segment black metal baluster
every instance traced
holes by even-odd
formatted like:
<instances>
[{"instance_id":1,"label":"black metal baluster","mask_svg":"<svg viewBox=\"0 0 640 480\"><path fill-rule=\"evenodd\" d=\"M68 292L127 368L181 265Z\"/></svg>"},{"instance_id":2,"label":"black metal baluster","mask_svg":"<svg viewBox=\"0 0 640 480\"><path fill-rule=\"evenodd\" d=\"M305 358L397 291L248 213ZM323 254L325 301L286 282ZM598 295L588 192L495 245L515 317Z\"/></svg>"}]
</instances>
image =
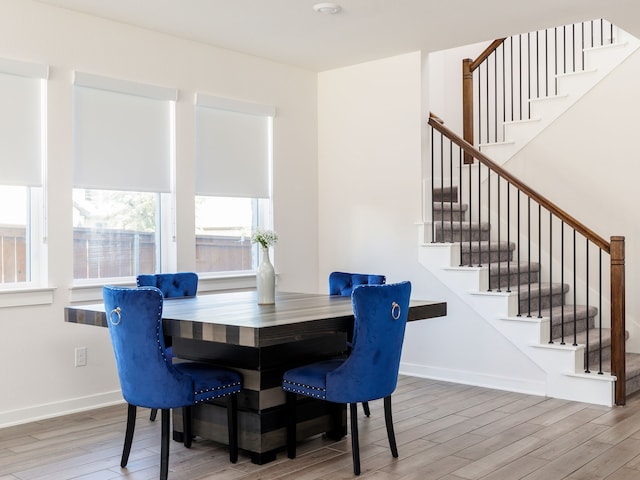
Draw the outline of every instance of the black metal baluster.
<instances>
[{"instance_id":1,"label":"black metal baluster","mask_svg":"<svg viewBox=\"0 0 640 480\"><path fill-rule=\"evenodd\" d=\"M510 225L511 218L510 211L511 211L510 204L510 195L511 185L508 181L507 184L507 239L507 292L511 292L511 258Z\"/></svg>"},{"instance_id":2,"label":"black metal baluster","mask_svg":"<svg viewBox=\"0 0 640 480\"><path fill-rule=\"evenodd\" d=\"M501 204L500 185L502 180L500 175L498 175L497 180L497 225L498 259L498 269L497 291L501 293L501 262L502 258L501 247Z\"/></svg>"},{"instance_id":3,"label":"black metal baluster","mask_svg":"<svg viewBox=\"0 0 640 480\"><path fill-rule=\"evenodd\" d=\"M491 236L490 234L491 230L491 169L488 168L487 185L487 219L489 230L489 234L487 237L488 248L489 254L487 261L488 272L489 276L489 291L492 291L491 284L491 250L490 252ZM482 236L483 229L480 224L478 232L480 237ZM500 258L498 254L498 266L499 264Z\"/></svg>"},{"instance_id":4,"label":"black metal baluster","mask_svg":"<svg viewBox=\"0 0 640 480\"><path fill-rule=\"evenodd\" d=\"M459 181L460 191L458 194L458 199L460 212L459 227L459 233L460 263L459 267L463 265L463 243L462 228L463 224L462 211L462 202L463 194L462 196L463 180L462 174L463 168L463 150L458 146L459 158Z\"/></svg>"},{"instance_id":5,"label":"black metal baluster","mask_svg":"<svg viewBox=\"0 0 640 480\"><path fill-rule=\"evenodd\" d=\"M503 123L506 122L506 76L505 51L506 47L504 41L501 46L502 54L502 95L503 115L502 119ZM503 128L503 141L504 139L504 126Z\"/></svg>"},{"instance_id":6,"label":"black metal baluster","mask_svg":"<svg viewBox=\"0 0 640 480\"><path fill-rule=\"evenodd\" d=\"M520 37L519 46L519 67L520 71L519 78L519 102L520 100L519 110L520 120L524 119L523 118L522 113L522 78L523 74L522 69L522 37L520 34L519 39Z\"/></svg>"},{"instance_id":7,"label":"black metal baluster","mask_svg":"<svg viewBox=\"0 0 640 480\"><path fill-rule=\"evenodd\" d=\"M542 205L538 204L538 267L539 271L538 276L538 283L540 287L541 281L540 281L542 258L542 229L541 210L541 206ZM542 318L541 312L542 306L541 290L539 287L538 292L538 318ZM529 270L529 283L531 283L531 270Z\"/></svg>"},{"instance_id":8,"label":"black metal baluster","mask_svg":"<svg viewBox=\"0 0 640 480\"><path fill-rule=\"evenodd\" d=\"M573 68L572 72L576 73L576 63L575 52L576 48L575 33L575 24L572 24L572 56Z\"/></svg>"},{"instance_id":9,"label":"black metal baluster","mask_svg":"<svg viewBox=\"0 0 640 480\"><path fill-rule=\"evenodd\" d=\"M482 129L483 131L482 122L482 98L481 94L482 90L481 81L481 73L479 68L478 74L476 76L478 80L478 93L477 97L478 107L478 143L482 143L483 134Z\"/></svg>"},{"instance_id":10,"label":"black metal baluster","mask_svg":"<svg viewBox=\"0 0 640 480\"><path fill-rule=\"evenodd\" d=\"M536 31L535 45L536 53L535 57L535 61L536 69L535 67L536 79L536 98L540 97L540 73L539 48L539 31Z\"/></svg>"},{"instance_id":11,"label":"black metal baluster","mask_svg":"<svg viewBox=\"0 0 640 480\"><path fill-rule=\"evenodd\" d=\"M549 35L550 29L545 29L544 44L545 42L545 58L544 62L545 72L545 96L550 96L549 89L549 74L550 76L549 69L550 65L549 52Z\"/></svg>"},{"instance_id":12,"label":"black metal baluster","mask_svg":"<svg viewBox=\"0 0 640 480\"><path fill-rule=\"evenodd\" d=\"M531 58L530 33L527 36L527 63L529 71L527 77L527 104L530 105L529 101L532 98L531 93L531 75L532 77L531 68L531 62L532 62ZM530 109L528 109L528 119L530 116ZM537 76L537 71L536 74Z\"/></svg>"},{"instance_id":13,"label":"black metal baluster","mask_svg":"<svg viewBox=\"0 0 640 480\"><path fill-rule=\"evenodd\" d=\"M553 216L551 212L549 212L549 282L551 286L553 279L553 239L552 230ZM550 305L549 312L549 321L550 325L549 334L549 343L552 344L554 343L553 338L553 310L552 305ZM541 287L542 281L541 270L539 276L539 283Z\"/></svg>"},{"instance_id":14,"label":"black metal baluster","mask_svg":"<svg viewBox=\"0 0 640 480\"><path fill-rule=\"evenodd\" d=\"M557 28L554 28L554 83L554 94L557 95L558 91L557 81L558 69L558 50L557 45L558 41L557 32Z\"/></svg>"},{"instance_id":15,"label":"black metal baluster","mask_svg":"<svg viewBox=\"0 0 640 480\"><path fill-rule=\"evenodd\" d=\"M603 373L602 365L603 361L602 356L602 326L603 322L602 313L602 250L600 247L599 252L599 305L598 309L599 323L599 367L598 374L602 375Z\"/></svg>"},{"instance_id":16,"label":"black metal baluster","mask_svg":"<svg viewBox=\"0 0 640 480\"><path fill-rule=\"evenodd\" d=\"M442 244L444 241L444 137L445 136L441 135L441 143L440 166L440 225L438 234L440 238L439 240ZM449 144L451 145L451 140L449 140Z\"/></svg>"},{"instance_id":17,"label":"black metal baluster","mask_svg":"<svg viewBox=\"0 0 640 480\"><path fill-rule=\"evenodd\" d=\"M486 142L490 144L490 115L489 92L489 66L488 61L485 64L485 68L486 76L485 74L486 82L486 87L485 85L486 95L485 97L486 101Z\"/></svg>"},{"instance_id":18,"label":"black metal baluster","mask_svg":"<svg viewBox=\"0 0 640 480\"><path fill-rule=\"evenodd\" d=\"M531 198L527 196L527 255L528 269L530 273L531 263ZM531 317L531 291L530 274L529 273L527 287L527 317Z\"/></svg>"},{"instance_id":19,"label":"black metal baluster","mask_svg":"<svg viewBox=\"0 0 640 480\"><path fill-rule=\"evenodd\" d=\"M567 51L566 30L566 26L563 26L563 73L567 74L566 63Z\"/></svg>"},{"instance_id":20,"label":"black metal baluster","mask_svg":"<svg viewBox=\"0 0 640 480\"><path fill-rule=\"evenodd\" d=\"M585 373L590 373L589 362L589 351L590 347L589 342L589 241L590 240L586 239L586 302L587 314L585 320L585 324L586 328L585 333L586 334L585 341L585 358L587 359L585 369Z\"/></svg>"},{"instance_id":21,"label":"black metal baluster","mask_svg":"<svg viewBox=\"0 0 640 480\"><path fill-rule=\"evenodd\" d=\"M593 19L590 23L591 41L591 48L595 47L594 46L594 24Z\"/></svg>"},{"instance_id":22,"label":"black metal baluster","mask_svg":"<svg viewBox=\"0 0 640 480\"><path fill-rule=\"evenodd\" d=\"M453 202L453 149L454 147L453 142L450 142L449 168L449 186L450 190L449 197L450 216L449 214L450 223L449 227L450 229L449 238L449 242L454 243L453 222L453 211L454 207Z\"/></svg>"},{"instance_id":23,"label":"black metal baluster","mask_svg":"<svg viewBox=\"0 0 640 480\"><path fill-rule=\"evenodd\" d=\"M517 258L517 282L518 304L518 312L517 316L521 316L521 289L520 266L521 246L520 237L521 239L520 226L521 222L520 199L520 189L517 192L517 236L516 240Z\"/></svg>"},{"instance_id":24,"label":"black metal baluster","mask_svg":"<svg viewBox=\"0 0 640 480\"><path fill-rule=\"evenodd\" d=\"M573 233L573 313L574 335L573 346L577 346L577 277L576 244L576 231L574 228Z\"/></svg>"},{"instance_id":25,"label":"black metal baluster","mask_svg":"<svg viewBox=\"0 0 640 480\"><path fill-rule=\"evenodd\" d=\"M564 291L564 270L565 272L564 263L564 221L562 221L561 226L561 261L560 265L561 269L561 287L563 293ZM565 323L564 321L565 317L564 313L565 299L564 293L561 296L561 345L565 345ZM552 284L550 284L550 300L552 297ZM550 304L553 305L553 303Z\"/></svg>"},{"instance_id":26,"label":"black metal baluster","mask_svg":"<svg viewBox=\"0 0 640 480\"><path fill-rule=\"evenodd\" d=\"M468 193L469 199L469 205L468 207L469 217L468 221L469 231L471 231L472 225L472 214L473 210L472 199L473 195L472 194L472 166L470 163L468 166L468 185L469 189ZM472 242L470 234L468 239L469 249L469 266L473 266L472 257Z\"/></svg>"},{"instance_id":27,"label":"black metal baluster","mask_svg":"<svg viewBox=\"0 0 640 480\"><path fill-rule=\"evenodd\" d=\"M481 171L482 163L478 161L477 163L478 167L478 232L479 234L481 222ZM481 239L481 235L478 234L478 251L479 251L478 266L482 268L482 256ZM470 238L472 238L472 229L470 229L469 234ZM490 252L489 245L487 245L487 251L490 256Z\"/></svg>"},{"instance_id":28,"label":"black metal baluster","mask_svg":"<svg viewBox=\"0 0 640 480\"><path fill-rule=\"evenodd\" d=\"M497 51L492 54L493 60L493 101L494 105L493 107L495 111L493 117L493 125L494 133L493 137L495 142L498 143L498 53Z\"/></svg>"},{"instance_id":29,"label":"black metal baluster","mask_svg":"<svg viewBox=\"0 0 640 480\"><path fill-rule=\"evenodd\" d=\"M435 164L434 137L435 133L433 128L431 128L431 231L432 229L431 243L436 243L435 230L435 222L436 224L435 215L435 207L433 199L433 193L435 189Z\"/></svg>"},{"instance_id":30,"label":"black metal baluster","mask_svg":"<svg viewBox=\"0 0 640 480\"><path fill-rule=\"evenodd\" d=\"M582 38L580 39L582 40L581 47L581 55L582 69L584 72L585 68L585 55L584 48L585 50L584 21L581 25Z\"/></svg>"},{"instance_id":31,"label":"black metal baluster","mask_svg":"<svg viewBox=\"0 0 640 480\"><path fill-rule=\"evenodd\" d=\"M513 75L514 77L513 54L513 36L510 43L510 83L511 99L510 103L511 111L511 121L515 120L514 109L514 99L515 101L514 92L514 80Z\"/></svg>"}]
</instances>

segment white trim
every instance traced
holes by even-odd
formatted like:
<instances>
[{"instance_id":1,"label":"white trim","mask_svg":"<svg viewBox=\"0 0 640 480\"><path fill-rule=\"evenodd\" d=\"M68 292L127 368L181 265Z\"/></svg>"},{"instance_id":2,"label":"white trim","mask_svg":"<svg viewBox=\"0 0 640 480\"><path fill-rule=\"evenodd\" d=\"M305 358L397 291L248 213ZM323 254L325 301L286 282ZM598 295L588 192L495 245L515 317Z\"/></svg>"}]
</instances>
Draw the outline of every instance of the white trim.
<instances>
[{"instance_id":1,"label":"white trim","mask_svg":"<svg viewBox=\"0 0 640 480\"><path fill-rule=\"evenodd\" d=\"M49 69L48 65L0 58L0 73L10 74L27 77L38 78L46 80L49 74Z\"/></svg>"},{"instance_id":2,"label":"white trim","mask_svg":"<svg viewBox=\"0 0 640 480\"><path fill-rule=\"evenodd\" d=\"M504 376L491 375L480 372L458 370L439 367L433 367L422 365L402 362L400 366L400 374L449 382L495 389L534 395L546 396L546 385L544 381L537 381L525 378L512 378Z\"/></svg>"},{"instance_id":3,"label":"white trim","mask_svg":"<svg viewBox=\"0 0 640 480\"><path fill-rule=\"evenodd\" d=\"M177 89L146 84L102 76L76 71L74 71L73 85L132 95L160 100L173 101L177 101L178 95Z\"/></svg>"},{"instance_id":4,"label":"white trim","mask_svg":"<svg viewBox=\"0 0 640 480\"><path fill-rule=\"evenodd\" d=\"M113 391L84 397L80 397L62 401L28 407L26 408L7 411L0 413L0 428L8 427L33 422L55 417L71 414L124 403L120 389Z\"/></svg>"},{"instance_id":5,"label":"white trim","mask_svg":"<svg viewBox=\"0 0 640 480\"><path fill-rule=\"evenodd\" d=\"M261 116L275 117L276 113L276 109L274 106L264 105L238 100L208 95L200 93L196 93L195 98L195 105L201 107L212 108L231 111L235 112Z\"/></svg>"},{"instance_id":6,"label":"white trim","mask_svg":"<svg viewBox=\"0 0 640 480\"><path fill-rule=\"evenodd\" d=\"M0 289L0 308L8 308L21 306L42 305L49 305L53 303L53 297L55 288L51 287L45 288L39 288L23 287L12 289L5 289L4 287Z\"/></svg>"}]
</instances>

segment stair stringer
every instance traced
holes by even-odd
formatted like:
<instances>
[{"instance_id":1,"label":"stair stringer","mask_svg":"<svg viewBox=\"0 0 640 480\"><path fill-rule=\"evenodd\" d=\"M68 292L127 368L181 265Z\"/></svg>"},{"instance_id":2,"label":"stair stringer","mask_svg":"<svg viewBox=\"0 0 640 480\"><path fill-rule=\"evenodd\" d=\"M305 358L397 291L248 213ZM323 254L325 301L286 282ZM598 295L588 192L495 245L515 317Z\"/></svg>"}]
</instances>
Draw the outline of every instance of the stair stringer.
<instances>
[{"instance_id":1,"label":"stair stringer","mask_svg":"<svg viewBox=\"0 0 640 480\"><path fill-rule=\"evenodd\" d=\"M620 29L619 36L614 43L602 46L584 49L586 70L557 75L558 89L558 94L549 96L529 99L531 119L511 121L503 123L504 135L504 141L496 143L487 143L479 145L480 150L500 165L504 164L558 118L630 56L640 47L640 40Z\"/></svg>"},{"instance_id":2,"label":"stair stringer","mask_svg":"<svg viewBox=\"0 0 640 480\"><path fill-rule=\"evenodd\" d=\"M609 374L584 373L584 346L548 344L549 332L549 318L517 317L517 293L487 291L488 281L488 267L452 267L459 264L459 245L451 243L422 244L419 254L421 264L431 272L458 297L475 311L489 324L539 367L545 373L545 395L550 397L608 406L612 406L615 400L614 391L616 377Z\"/></svg>"}]
</instances>

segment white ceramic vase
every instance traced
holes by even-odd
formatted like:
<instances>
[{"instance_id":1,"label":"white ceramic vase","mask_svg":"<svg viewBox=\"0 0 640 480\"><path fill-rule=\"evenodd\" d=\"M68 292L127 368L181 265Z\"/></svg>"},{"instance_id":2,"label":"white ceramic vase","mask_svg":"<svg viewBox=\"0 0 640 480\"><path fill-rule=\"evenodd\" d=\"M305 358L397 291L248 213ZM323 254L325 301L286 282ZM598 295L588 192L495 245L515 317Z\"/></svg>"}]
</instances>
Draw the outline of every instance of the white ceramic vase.
<instances>
[{"instance_id":1,"label":"white ceramic vase","mask_svg":"<svg viewBox=\"0 0 640 480\"><path fill-rule=\"evenodd\" d=\"M256 276L258 305L275 304L275 271L273 266L270 261L268 247L261 247L262 253L262 258Z\"/></svg>"}]
</instances>

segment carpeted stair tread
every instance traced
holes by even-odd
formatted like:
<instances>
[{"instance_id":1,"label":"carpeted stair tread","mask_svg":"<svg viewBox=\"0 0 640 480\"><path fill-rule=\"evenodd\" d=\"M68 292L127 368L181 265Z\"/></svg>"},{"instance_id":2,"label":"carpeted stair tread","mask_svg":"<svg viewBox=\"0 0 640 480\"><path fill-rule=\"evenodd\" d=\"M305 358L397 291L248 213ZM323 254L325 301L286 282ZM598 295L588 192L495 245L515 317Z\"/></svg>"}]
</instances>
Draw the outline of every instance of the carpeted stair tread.
<instances>
[{"instance_id":1,"label":"carpeted stair tread","mask_svg":"<svg viewBox=\"0 0 640 480\"><path fill-rule=\"evenodd\" d=\"M434 203L444 201L448 202L453 201L457 201L458 197L458 186L448 186L446 187L434 187L432 193L432 200Z\"/></svg>"},{"instance_id":2,"label":"carpeted stair tread","mask_svg":"<svg viewBox=\"0 0 640 480\"><path fill-rule=\"evenodd\" d=\"M516 276L519 266L520 272L527 271L535 272L539 272L540 268L540 264L537 262L530 262L522 261L518 263L517 261L512 261L510 262L502 262L492 263L489 267L489 274L493 276L493 275L497 275L499 270L501 275L505 275L505 276L509 273Z\"/></svg>"},{"instance_id":3,"label":"carpeted stair tread","mask_svg":"<svg viewBox=\"0 0 640 480\"><path fill-rule=\"evenodd\" d=\"M575 305L575 310L573 305L569 305L565 304L564 306L560 305L540 310L543 317L551 318L551 323L558 323L562 320L562 315L564 312L564 322L573 321L574 311L578 320L582 320L588 317L594 317L598 312L597 306Z\"/></svg>"},{"instance_id":4,"label":"carpeted stair tread","mask_svg":"<svg viewBox=\"0 0 640 480\"><path fill-rule=\"evenodd\" d=\"M468 204L464 203L453 202L447 201L433 201L433 207L434 211L449 212L449 211L460 212L466 212L468 209Z\"/></svg>"},{"instance_id":5,"label":"carpeted stair tread","mask_svg":"<svg viewBox=\"0 0 640 480\"><path fill-rule=\"evenodd\" d=\"M541 282L543 283L533 283L529 284L513 285L510 287L512 291L520 291L520 298L522 299L531 297L532 298L538 297L539 293L541 297L548 296L551 292L552 294L567 293L569 290L569 284Z\"/></svg>"},{"instance_id":6,"label":"carpeted stair tread","mask_svg":"<svg viewBox=\"0 0 640 480\"><path fill-rule=\"evenodd\" d=\"M489 251L493 252L504 251L514 251L516 246L513 242L509 243L505 241L496 242L494 241L477 241L473 242L461 242L461 249L463 253L468 253L470 249L472 253L480 251L484 252Z\"/></svg>"}]
</instances>

